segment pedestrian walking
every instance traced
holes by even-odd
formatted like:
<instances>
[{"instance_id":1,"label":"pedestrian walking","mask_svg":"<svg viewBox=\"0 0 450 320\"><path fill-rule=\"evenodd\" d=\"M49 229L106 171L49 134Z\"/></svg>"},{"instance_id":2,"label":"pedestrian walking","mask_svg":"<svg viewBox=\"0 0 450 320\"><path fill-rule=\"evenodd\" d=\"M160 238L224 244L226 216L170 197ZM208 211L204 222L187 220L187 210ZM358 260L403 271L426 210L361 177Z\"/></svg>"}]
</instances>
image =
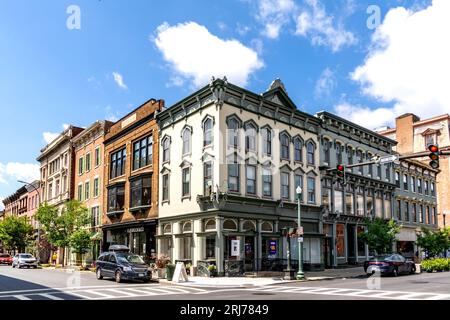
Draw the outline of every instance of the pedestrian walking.
<instances>
[{"instance_id":1,"label":"pedestrian walking","mask_svg":"<svg viewBox=\"0 0 450 320\"><path fill-rule=\"evenodd\" d=\"M55 251L52 256L52 264L56 266L57 259L57 255Z\"/></svg>"}]
</instances>

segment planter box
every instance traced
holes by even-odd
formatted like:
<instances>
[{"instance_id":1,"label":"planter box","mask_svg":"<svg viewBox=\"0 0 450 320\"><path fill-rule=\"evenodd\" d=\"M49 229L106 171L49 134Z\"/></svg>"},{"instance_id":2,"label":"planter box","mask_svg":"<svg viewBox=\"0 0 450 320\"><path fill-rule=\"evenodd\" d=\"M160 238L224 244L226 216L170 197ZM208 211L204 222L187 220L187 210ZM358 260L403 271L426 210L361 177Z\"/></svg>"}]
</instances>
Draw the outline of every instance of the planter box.
<instances>
[{"instance_id":1,"label":"planter box","mask_svg":"<svg viewBox=\"0 0 450 320\"><path fill-rule=\"evenodd\" d=\"M164 268L160 269L157 269L157 278L160 279L165 279L166 277L166 269Z\"/></svg>"},{"instance_id":2,"label":"planter box","mask_svg":"<svg viewBox=\"0 0 450 320\"><path fill-rule=\"evenodd\" d=\"M422 271L421 264L415 264L416 271L415 272L415 273L419 273L419 275Z\"/></svg>"}]
</instances>

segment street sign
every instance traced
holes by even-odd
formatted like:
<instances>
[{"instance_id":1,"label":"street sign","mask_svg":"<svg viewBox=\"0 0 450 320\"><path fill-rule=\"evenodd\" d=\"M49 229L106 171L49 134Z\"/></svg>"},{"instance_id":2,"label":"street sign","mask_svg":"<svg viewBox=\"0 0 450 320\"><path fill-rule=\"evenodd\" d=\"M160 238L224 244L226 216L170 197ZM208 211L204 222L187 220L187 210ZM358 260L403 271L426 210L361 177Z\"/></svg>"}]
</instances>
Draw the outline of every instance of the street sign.
<instances>
[{"instance_id":1,"label":"street sign","mask_svg":"<svg viewBox=\"0 0 450 320\"><path fill-rule=\"evenodd\" d=\"M378 163L383 164L394 162L399 160L399 155L391 155L387 156L383 156L379 159Z\"/></svg>"},{"instance_id":2,"label":"street sign","mask_svg":"<svg viewBox=\"0 0 450 320\"><path fill-rule=\"evenodd\" d=\"M302 226L301 226L297 228L297 235L302 236L303 236L304 232L304 230Z\"/></svg>"},{"instance_id":3,"label":"street sign","mask_svg":"<svg viewBox=\"0 0 450 320\"><path fill-rule=\"evenodd\" d=\"M299 243L303 243L304 241L303 242L304 238L302 237L298 237L298 241Z\"/></svg>"}]
</instances>

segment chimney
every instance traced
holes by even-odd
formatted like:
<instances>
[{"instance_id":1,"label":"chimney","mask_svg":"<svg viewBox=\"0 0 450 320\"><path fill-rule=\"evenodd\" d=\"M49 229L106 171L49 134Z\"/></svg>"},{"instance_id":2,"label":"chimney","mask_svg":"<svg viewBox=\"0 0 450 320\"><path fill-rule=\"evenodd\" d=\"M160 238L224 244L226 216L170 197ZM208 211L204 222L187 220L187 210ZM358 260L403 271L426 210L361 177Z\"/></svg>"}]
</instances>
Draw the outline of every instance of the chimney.
<instances>
[{"instance_id":1,"label":"chimney","mask_svg":"<svg viewBox=\"0 0 450 320\"><path fill-rule=\"evenodd\" d=\"M396 139L398 143L396 149L396 151L402 154L410 153L414 153L414 133L413 124L421 119L415 115L411 113L407 113L396 118Z\"/></svg>"}]
</instances>

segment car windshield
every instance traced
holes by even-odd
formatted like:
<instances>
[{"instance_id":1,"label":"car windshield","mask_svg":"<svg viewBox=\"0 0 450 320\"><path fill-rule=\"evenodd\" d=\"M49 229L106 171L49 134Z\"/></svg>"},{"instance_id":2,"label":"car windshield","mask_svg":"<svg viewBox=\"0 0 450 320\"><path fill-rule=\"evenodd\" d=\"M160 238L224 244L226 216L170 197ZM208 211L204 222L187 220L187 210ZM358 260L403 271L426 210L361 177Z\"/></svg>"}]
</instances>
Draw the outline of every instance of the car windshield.
<instances>
[{"instance_id":1,"label":"car windshield","mask_svg":"<svg viewBox=\"0 0 450 320\"><path fill-rule=\"evenodd\" d=\"M31 254L21 254L20 253L19 258L27 258L25 259L33 258Z\"/></svg>"},{"instance_id":2,"label":"car windshield","mask_svg":"<svg viewBox=\"0 0 450 320\"><path fill-rule=\"evenodd\" d=\"M139 256L135 254L123 253L116 253L118 260L122 262L135 263L144 264L144 263L143 259Z\"/></svg>"}]
</instances>

